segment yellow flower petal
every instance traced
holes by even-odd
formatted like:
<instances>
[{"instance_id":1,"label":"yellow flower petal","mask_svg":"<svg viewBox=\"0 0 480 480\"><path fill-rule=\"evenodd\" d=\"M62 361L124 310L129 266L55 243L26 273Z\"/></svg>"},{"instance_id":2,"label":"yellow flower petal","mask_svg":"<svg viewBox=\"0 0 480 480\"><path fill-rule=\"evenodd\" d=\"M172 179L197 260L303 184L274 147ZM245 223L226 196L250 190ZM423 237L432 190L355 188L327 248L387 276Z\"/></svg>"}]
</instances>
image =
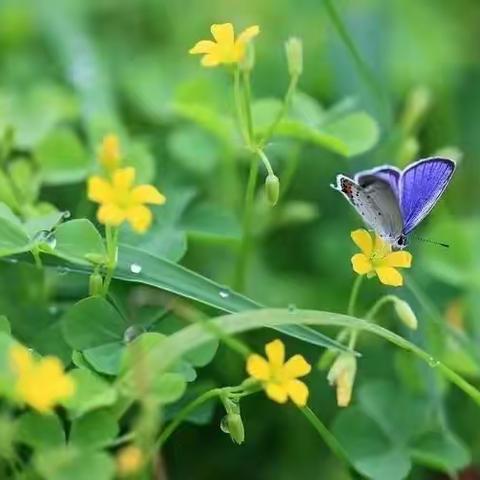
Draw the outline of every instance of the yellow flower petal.
<instances>
[{"instance_id":1,"label":"yellow flower petal","mask_svg":"<svg viewBox=\"0 0 480 480\"><path fill-rule=\"evenodd\" d=\"M218 66L221 62L221 58L218 53L210 53L212 54L205 55L201 60L201 64L206 67L213 67Z\"/></svg>"},{"instance_id":2,"label":"yellow flower petal","mask_svg":"<svg viewBox=\"0 0 480 480\"><path fill-rule=\"evenodd\" d=\"M153 216L149 208L141 205L129 208L126 213L126 217L129 222L134 230L138 233L145 233L150 226L151 225Z\"/></svg>"},{"instance_id":3,"label":"yellow flower petal","mask_svg":"<svg viewBox=\"0 0 480 480\"><path fill-rule=\"evenodd\" d=\"M88 198L92 201L99 203L107 203L113 201L113 191L111 186L109 182L102 178L97 176L93 176L88 179Z\"/></svg>"},{"instance_id":4,"label":"yellow flower petal","mask_svg":"<svg viewBox=\"0 0 480 480\"><path fill-rule=\"evenodd\" d=\"M246 367L247 373L252 377L256 379L261 381L265 381L269 380L270 376L270 367L268 363L264 358L257 354L253 354L248 357Z\"/></svg>"},{"instance_id":5,"label":"yellow flower petal","mask_svg":"<svg viewBox=\"0 0 480 480\"><path fill-rule=\"evenodd\" d=\"M282 341L277 339L265 345L265 350L270 364L274 367L279 367L283 365L285 356L285 349L284 345Z\"/></svg>"},{"instance_id":6,"label":"yellow flower petal","mask_svg":"<svg viewBox=\"0 0 480 480\"><path fill-rule=\"evenodd\" d=\"M217 43L223 47L228 48L233 46L234 40L234 31L232 23L225 23L223 24L213 24L211 27L211 32Z\"/></svg>"},{"instance_id":7,"label":"yellow flower petal","mask_svg":"<svg viewBox=\"0 0 480 480\"><path fill-rule=\"evenodd\" d=\"M165 203L166 199L164 195L159 192L154 186L150 185L139 185L141 186L134 187L131 192L131 201L138 204L143 204L145 203L161 205Z\"/></svg>"},{"instance_id":8,"label":"yellow flower petal","mask_svg":"<svg viewBox=\"0 0 480 480\"><path fill-rule=\"evenodd\" d=\"M359 253L352 256L351 260L353 269L357 274L362 275L366 274L372 271L373 267L371 261L364 253Z\"/></svg>"},{"instance_id":9,"label":"yellow flower petal","mask_svg":"<svg viewBox=\"0 0 480 480\"><path fill-rule=\"evenodd\" d=\"M380 282L386 285L393 286L397 287L403 285L403 278L401 274L395 268L386 266L384 267L380 267L376 268L376 272L379 278Z\"/></svg>"},{"instance_id":10,"label":"yellow flower petal","mask_svg":"<svg viewBox=\"0 0 480 480\"><path fill-rule=\"evenodd\" d=\"M387 242L383 240L380 236L376 235L375 234L374 251L376 258L380 258L384 257L391 252L391 245Z\"/></svg>"},{"instance_id":11,"label":"yellow flower petal","mask_svg":"<svg viewBox=\"0 0 480 480\"><path fill-rule=\"evenodd\" d=\"M279 403L285 403L288 398L288 393L286 387L272 382L267 384L265 388L267 396L271 399Z\"/></svg>"},{"instance_id":12,"label":"yellow flower petal","mask_svg":"<svg viewBox=\"0 0 480 480\"><path fill-rule=\"evenodd\" d=\"M206 54L210 53L215 50L216 46L216 43L210 40L202 40L198 42L189 50L190 55L191 54Z\"/></svg>"},{"instance_id":13,"label":"yellow flower petal","mask_svg":"<svg viewBox=\"0 0 480 480\"><path fill-rule=\"evenodd\" d=\"M304 407L307 403L309 392L308 387L302 381L294 379L288 382L287 387L287 391L289 396L292 400L297 406Z\"/></svg>"},{"instance_id":14,"label":"yellow flower petal","mask_svg":"<svg viewBox=\"0 0 480 480\"><path fill-rule=\"evenodd\" d=\"M260 33L260 29L258 25L254 25L247 28L238 36L236 43L239 44L241 43L244 44L248 43L249 41Z\"/></svg>"},{"instance_id":15,"label":"yellow flower petal","mask_svg":"<svg viewBox=\"0 0 480 480\"><path fill-rule=\"evenodd\" d=\"M10 362L12 368L15 372L21 375L29 369L33 364L33 357L30 351L26 348L21 345L15 344L9 352Z\"/></svg>"},{"instance_id":16,"label":"yellow flower petal","mask_svg":"<svg viewBox=\"0 0 480 480\"><path fill-rule=\"evenodd\" d=\"M113 203L106 203L101 205L97 212L97 217L100 223L107 225L114 226L119 226L126 218L126 212L117 205Z\"/></svg>"},{"instance_id":17,"label":"yellow flower petal","mask_svg":"<svg viewBox=\"0 0 480 480\"><path fill-rule=\"evenodd\" d=\"M120 192L127 191L131 188L135 178L135 169L132 167L128 167L124 168L118 169L113 172L112 181L113 189Z\"/></svg>"},{"instance_id":18,"label":"yellow flower petal","mask_svg":"<svg viewBox=\"0 0 480 480\"><path fill-rule=\"evenodd\" d=\"M369 232L364 229L359 229L351 232L351 237L354 242L367 257L371 257L373 250L373 242L372 237Z\"/></svg>"},{"instance_id":19,"label":"yellow flower petal","mask_svg":"<svg viewBox=\"0 0 480 480\"><path fill-rule=\"evenodd\" d=\"M292 378L300 377L308 374L311 370L311 365L306 361L302 355L297 354L293 356L285 363L284 368L284 372L287 377Z\"/></svg>"},{"instance_id":20,"label":"yellow flower petal","mask_svg":"<svg viewBox=\"0 0 480 480\"><path fill-rule=\"evenodd\" d=\"M405 251L397 251L389 254L384 258L382 262L382 266L397 267L410 268L412 261L412 256L409 252Z\"/></svg>"}]
</instances>

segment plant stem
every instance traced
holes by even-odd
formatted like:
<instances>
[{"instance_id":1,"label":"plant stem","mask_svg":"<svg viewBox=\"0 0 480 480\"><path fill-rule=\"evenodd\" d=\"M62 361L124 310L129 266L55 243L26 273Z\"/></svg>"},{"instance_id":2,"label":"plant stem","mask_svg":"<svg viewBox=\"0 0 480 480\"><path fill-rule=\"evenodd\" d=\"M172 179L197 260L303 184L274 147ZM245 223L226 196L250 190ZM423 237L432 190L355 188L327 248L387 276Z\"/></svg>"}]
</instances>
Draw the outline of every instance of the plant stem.
<instances>
[{"instance_id":1,"label":"plant stem","mask_svg":"<svg viewBox=\"0 0 480 480\"><path fill-rule=\"evenodd\" d=\"M243 71L241 76L243 88L242 87L243 100L245 116L246 124L246 128L248 139L247 146L252 149L254 149L254 132L252 115L251 110L251 102L250 79L250 75L248 71Z\"/></svg>"},{"instance_id":2,"label":"plant stem","mask_svg":"<svg viewBox=\"0 0 480 480\"><path fill-rule=\"evenodd\" d=\"M374 317L385 304L390 302L394 302L396 298L394 295L385 295L375 302L373 306L370 309L365 316L366 321L367 320L372 320Z\"/></svg>"},{"instance_id":3,"label":"plant stem","mask_svg":"<svg viewBox=\"0 0 480 480\"><path fill-rule=\"evenodd\" d=\"M255 197L255 192L259 166L258 158L255 156L251 161L250 170L245 197L244 212L242 230L242 238L237 263L235 279L236 290L243 291L245 287L245 280L248 264L251 242L252 233L251 231L253 210Z\"/></svg>"},{"instance_id":4,"label":"plant stem","mask_svg":"<svg viewBox=\"0 0 480 480\"><path fill-rule=\"evenodd\" d=\"M241 134L246 145L249 141L248 134L245 127L246 124L245 119L244 109L242 104L242 100L240 80L240 69L237 67L234 71L234 95L237 117L238 122Z\"/></svg>"},{"instance_id":5,"label":"plant stem","mask_svg":"<svg viewBox=\"0 0 480 480\"><path fill-rule=\"evenodd\" d=\"M290 80L282 105L275 118L262 138L259 143L262 148L270 139L274 133L276 128L280 122L284 117L290 105L292 98L297 86L299 78L299 75L294 75L290 77Z\"/></svg>"},{"instance_id":6,"label":"plant stem","mask_svg":"<svg viewBox=\"0 0 480 480\"><path fill-rule=\"evenodd\" d=\"M337 457L340 460L350 466L350 462L345 451L341 445L335 437L327 428L314 412L310 409L311 408L307 406L299 409L304 415L317 432L321 436L323 440L330 449Z\"/></svg>"},{"instance_id":7,"label":"plant stem","mask_svg":"<svg viewBox=\"0 0 480 480\"><path fill-rule=\"evenodd\" d=\"M32 248L31 252L35 262L36 267L40 269L41 269L43 265L41 260L40 253L37 247L33 247L35 248Z\"/></svg>"},{"instance_id":8,"label":"plant stem","mask_svg":"<svg viewBox=\"0 0 480 480\"><path fill-rule=\"evenodd\" d=\"M168 426L162 431L155 444L155 450L159 450L182 422L187 418L189 414L204 403L213 398L220 396L222 392L222 388L215 388L205 392L188 404L179 412Z\"/></svg>"},{"instance_id":9,"label":"plant stem","mask_svg":"<svg viewBox=\"0 0 480 480\"><path fill-rule=\"evenodd\" d=\"M107 261L107 273L105 277L103 288L103 296L107 296L110 285L117 263L117 254L118 232L118 228L109 226L108 225L105 227L106 237L106 247L108 260Z\"/></svg>"},{"instance_id":10,"label":"plant stem","mask_svg":"<svg viewBox=\"0 0 480 480\"><path fill-rule=\"evenodd\" d=\"M348 304L347 313L347 315L354 316L355 309L359 291L361 285L363 280L364 275L358 275L355 280L352 288Z\"/></svg>"}]
</instances>

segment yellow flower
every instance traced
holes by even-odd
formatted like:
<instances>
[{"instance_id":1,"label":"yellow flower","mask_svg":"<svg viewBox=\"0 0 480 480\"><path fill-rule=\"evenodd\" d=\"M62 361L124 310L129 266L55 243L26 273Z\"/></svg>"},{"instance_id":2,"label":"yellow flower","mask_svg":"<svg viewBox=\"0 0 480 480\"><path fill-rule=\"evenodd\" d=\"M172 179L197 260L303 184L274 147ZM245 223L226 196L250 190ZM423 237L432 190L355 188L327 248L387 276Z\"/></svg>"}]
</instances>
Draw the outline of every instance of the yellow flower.
<instances>
[{"instance_id":1,"label":"yellow flower","mask_svg":"<svg viewBox=\"0 0 480 480\"><path fill-rule=\"evenodd\" d=\"M268 397L279 403L285 403L289 397L297 406L305 406L309 395L308 387L301 381L296 378L306 375L310 372L311 368L302 355L296 354L285 363L285 348L283 342L278 339L267 344L265 348L267 359L257 354L250 355L247 360L247 371L250 376L262 382L264 388Z\"/></svg>"},{"instance_id":2,"label":"yellow flower","mask_svg":"<svg viewBox=\"0 0 480 480\"><path fill-rule=\"evenodd\" d=\"M351 260L353 269L357 274L371 276L377 275L381 283L392 286L401 286L403 283L403 278L396 268L411 268L412 256L409 252L403 251L398 251L392 252L390 245L378 236L371 234L362 228L351 232L351 237L355 244L361 249L362 253L355 254Z\"/></svg>"},{"instance_id":3,"label":"yellow flower","mask_svg":"<svg viewBox=\"0 0 480 480\"><path fill-rule=\"evenodd\" d=\"M118 169L113 172L111 182L98 176L93 176L88 179L88 199L101 204L97 212L97 217L100 223L112 226L118 226L127 220L134 230L139 233L143 233L150 227L152 220L152 213L144 204L154 204L161 205L165 203L166 199L156 188L150 185L145 185L133 186L135 175L135 169L130 167Z\"/></svg>"},{"instance_id":4,"label":"yellow flower","mask_svg":"<svg viewBox=\"0 0 480 480\"><path fill-rule=\"evenodd\" d=\"M202 65L208 67L214 67L220 64L229 64L238 63L244 58L248 42L254 37L259 34L260 30L257 25L249 27L242 32L235 41L234 30L232 23L227 23L223 24L213 24L211 27L211 32L216 42L209 40L204 40L197 42L195 46L189 50L189 54L205 54L201 61Z\"/></svg>"},{"instance_id":5,"label":"yellow flower","mask_svg":"<svg viewBox=\"0 0 480 480\"><path fill-rule=\"evenodd\" d=\"M120 476L128 476L133 474L137 472L142 466L144 459L143 453L137 446L130 445L121 449L118 453L116 458L117 464L117 471Z\"/></svg>"},{"instance_id":6,"label":"yellow flower","mask_svg":"<svg viewBox=\"0 0 480 480\"><path fill-rule=\"evenodd\" d=\"M102 166L108 171L112 171L119 167L121 158L120 147L119 140L117 136L113 134L109 134L104 136L99 150L99 159Z\"/></svg>"},{"instance_id":7,"label":"yellow flower","mask_svg":"<svg viewBox=\"0 0 480 480\"><path fill-rule=\"evenodd\" d=\"M35 360L31 352L26 348L20 345L14 345L9 352L11 367L17 377L15 388L15 393L18 399L40 412L45 413L49 412L60 401L71 397L74 393L75 389L75 385L71 377L64 372L62 363L58 358L51 356L47 356L39 360Z\"/></svg>"}]
</instances>

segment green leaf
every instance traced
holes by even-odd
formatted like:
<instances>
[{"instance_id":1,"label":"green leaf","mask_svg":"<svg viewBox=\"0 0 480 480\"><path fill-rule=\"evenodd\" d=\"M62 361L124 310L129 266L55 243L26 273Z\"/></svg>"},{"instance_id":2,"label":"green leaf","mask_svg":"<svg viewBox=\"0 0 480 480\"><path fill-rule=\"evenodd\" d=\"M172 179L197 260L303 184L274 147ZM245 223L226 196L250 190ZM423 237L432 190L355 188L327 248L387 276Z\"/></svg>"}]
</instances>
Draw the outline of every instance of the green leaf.
<instances>
[{"instance_id":1,"label":"green leaf","mask_svg":"<svg viewBox=\"0 0 480 480\"><path fill-rule=\"evenodd\" d=\"M78 182L86 178L90 165L89 157L83 146L77 137L72 131L65 129L57 129L44 138L37 147L34 153L37 161L40 166L42 179L45 184L54 185L60 185Z\"/></svg>"},{"instance_id":2,"label":"green leaf","mask_svg":"<svg viewBox=\"0 0 480 480\"><path fill-rule=\"evenodd\" d=\"M82 368L73 369L70 373L76 386L76 390L74 396L64 401L63 404L69 411L72 418L78 417L92 410L107 406L113 405L117 398L117 392L113 387L99 376L89 370Z\"/></svg>"},{"instance_id":3,"label":"green leaf","mask_svg":"<svg viewBox=\"0 0 480 480\"><path fill-rule=\"evenodd\" d=\"M120 370L123 351L125 347L124 343L119 341L120 342L114 342L83 350L83 355L85 359L97 372L109 375L117 375Z\"/></svg>"},{"instance_id":4,"label":"green leaf","mask_svg":"<svg viewBox=\"0 0 480 480\"><path fill-rule=\"evenodd\" d=\"M0 333L11 334L11 327L7 317L4 315L0 315Z\"/></svg>"},{"instance_id":5,"label":"green leaf","mask_svg":"<svg viewBox=\"0 0 480 480\"><path fill-rule=\"evenodd\" d=\"M248 298L237 293L185 268L131 246L120 245L119 261L113 277L123 280L150 285L203 303L228 312L237 312L261 308L261 305ZM275 328L279 331L319 346L326 346L346 350L343 345L312 329L301 325L286 325ZM132 269L132 264L141 269Z\"/></svg>"},{"instance_id":6,"label":"green leaf","mask_svg":"<svg viewBox=\"0 0 480 480\"><path fill-rule=\"evenodd\" d=\"M360 473L373 480L404 480L412 467L408 450L403 445L394 445L375 422L371 419L358 407L351 407L337 416L333 428L333 433L344 448L351 462Z\"/></svg>"},{"instance_id":7,"label":"green leaf","mask_svg":"<svg viewBox=\"0 0 480 480\"><path fill-rule=\"evenodd\" d=\"M98 410L86 414L76 419L72 423L69 439L69 444L77 447L83 450L93 450L100 449L106 446L117 436L119 429L117 422L114 417L110 412L103 410Z\"/></svg>"},{"instance_id":8,"label":"green leaf","mask_svg":"<svg viewBox=\"0 0 480 480\"><path fill-rule=\"evenodd\" d=\"M218 142L204 131L194 125L189 125L177 128L172 131L167 139L167 146L172 157L182 166L191 173L198 175L207 175L211 173L217 165L220 154Z\"/></svg>"},{"instance_id":9,"label":"green leaf","mask_svg":"<svg viewBox=\"0 0 480 480\"><path fill-rule=\"evenodd\" d=\"M49 415L43 415L33 412L27 412L18 418L16 424L16 440L35 449L44 449L44 448L60 446L65 444L65 433L61 423L57 415L53 414Z\"/></svg>"},{"instance_id":10,"label":"green leaf","mask_svg":"<svg viewBox=\"0 0 480 480\"><path fill-rule=\"evenodd\" d=\"M22 225L20 224L18 220L11 211L5 204L0 203L0 256L6 256L29 251L32 245L30 240Z\"/></svg>"},{"instance_id":11,"label":"green leaf","mask_svg":"<svg viewBox=\"0 0 480 480\"><path fill-rule=\"evenodd\" d=\"M28 203L34 203L38 197L40 186L40 181L39 176L35 173L31 162L25 159L19 159L9 164L8 169L11 181L14 186L16 191L19 195L19 198Z\"/></svg>"},{"instance_id":12,"label":"green leaf","mask_svg":"<svg viewBox=\"0 0 480 480\"><path fill-rule=\"evenodd\" d=\"M202 367L208 365L213 359L218 350L219 340L215 339L197 348L192 350L185 355L185 359L195 367Z\"/></svg>"},{"instance_id":13,"label":"green leaf","mask_svg":"<svg viewBox=\"0 0 480 480\"><path fill-rule=\"evenodd\" d=\"M379 129L376 121L365 112L356 112L347 115L322 126L322 130L326 133L332 135L340 140L346 145L347 151L347 156L356 156L369 150L378 142L379 136Z\"/></svg>"},{"instance_id":14,"label":"green leaf","mask_svg":"<svg viewBox=\"0 0 480 480\"><path fill-rule=\"evenodd\" d=\"M447 431L440 432L431 432L424 435L416 441L412 449L411 453L416 462L431 468L453 474L461 470L471 463L471 455L465 444L453 434Z\"/></svg>"},{"instance_id":15,"label":"green leaf","mask_svg":"<svg viewBox=\"0 0 480 480\"><path fill-rule=\"evenodd\" d=\"M113 480L115 472L115 466L113 458L106 453L100 452L91 452L68 447L63 449L58 449L41 452L34 457L34 464L37 470L45 479L52 480Z\"/></svg>"},{"instance_id":16,"label":"green leaf","mask_svg":"<svg viewBox=\"0 0 480 480\"><path fill-rule=\"evenodd\" d=\"M168 404L177 401L184 393L186 389L186 381L182 374L175 373L166 373L154 376L152 383L151 393L159 404Z\"/></svg>"},{"instance_id":17,"label":"green leaf","mask_svg":"<svg viewBox=\"0 0 480 480\"><path fill-rule=\"evenodd\" d=\"M74 263L79 263L87 265L92 264L86 259L91 255L97 255L99 259L107 257L103 240L98 231L90 221L85 219L76 219L61 224L55 229L56 243L54 254L58 256Z\"/></svg>"},{"instance_id":18,"label":"green leaf","mask_svg":"<svg viewBox=\"0 0 480 480\"><path fill-rule=\"evenodd\" d=\"M8 207L16 210L17 212L20 208L20 204L16 196L11 183L9 179L5 173L0 169L0 202L5 203Z\"/></svg>"},{"instance_id":19,"label":"green leaf","mask_svg":"<svg viewBox=\"0 0 480 480\"><path fill-rule=\"evenodd\" d=\"M36 217L30 218L24 223L24 227L29 236L33 239L38 232L43 231L48 231L52 230L55 226L59 224L62 219L69 213L67 212L61 212L56 210Z\"/></svg>"},{"instance_id":20,"label":"green leaf","mask_svg":"<svg viewBox=\"0 0 480 480\"><path fill-rule=\"evenodd\" d=\"M61 320L66 341L74 349L79 350L83 350L104 345L110 343L114 343L122 340L124 332L127 326L124 320L115 308L107 301L102 297L95 296L83 299L77 303L69 310L66 313Z\"/></svg>"}]
</instances>

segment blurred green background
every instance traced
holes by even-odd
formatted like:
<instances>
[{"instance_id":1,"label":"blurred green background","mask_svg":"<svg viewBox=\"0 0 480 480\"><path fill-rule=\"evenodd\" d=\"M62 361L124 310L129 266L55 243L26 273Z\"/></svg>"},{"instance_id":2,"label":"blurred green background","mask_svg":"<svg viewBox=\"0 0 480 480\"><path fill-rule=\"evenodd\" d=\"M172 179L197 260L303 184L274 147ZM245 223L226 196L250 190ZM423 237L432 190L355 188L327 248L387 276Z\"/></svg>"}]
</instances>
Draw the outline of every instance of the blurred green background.
<instances>
[{"instance_id":1,"label":"blurred green background","mask_svg":"<svg viewBox=\"0 0 480 480\"><path fill-rule=\"evenodd\" d=\"M407 161L446 151L459 160L458 172L446 194L418 234L451 245L449 250L412 241L414 264L405 288L395 291L415 309L421 326L413 335L386 308L382 323L418 343L477 382L480 359L467 351L479 353L480 276L479 159L480 2L473 0L338 0L334 4L373 79L372 84L341 38L322 1L146 0L0 0L0 130L11 124L15 129L17 155L34 156L39 172L40 198L77 217L94 215L93 206L86 201L84 179L93 167L98 140L109 130L120 134L130 164L138 166L140 180L154 181L170 200L166 207L156 209L156 223L147 237L131 241L224 284L230 284L240 229L241 201L246 183L249 155L234 142L224 140L223 117L234 112L230 76L224 69L205 69L187 51L197 41L208 37L211 23L233 22L238 31L252 24L260 25L253 82L254 97L281 97L289 84L283 44L293 34L304 41L304 73L300 80L305 115L313 118L364 110L377 122L379 134L368 151L347 158L313 143L276 137L266 150L285 189L278 206L272 211L259 196L256 211L256 240L246 294L266 305L344 311L354 276L349 261L354 250L349 235L361 222L339 194L328 188L338 172L347 173L386 162L403 166ZM424 405L433 430L448 432L456 445L437 449L437 457L454 457L449 466L479 462L478 412L467 398L447 386L434 370L380 342L365 338L360 340L361 359L352 410L339 414L323 371L310 375L311 405L327 425L334 426L340 438L348 432L360 442L374 431L367 424L357 425L363 409L385 410L394 431L387 441L377 434L379 456L399 469L417 448L395 432L415 417L415 405ZM275 406L259 394L242 405L247 434L246 444L237 448L219 429L220 411L206 425L182 427L162 454L169 479L316 479L342 480L350 477L295 408ZM242 361L222 346L213 363L199 372L199 380L235 385L244 375ZM56 278L53 272L47 301L60 307L85 291L85 280L71 275ZM387 289L371 279L365 286L360 299L362 312ZM1 304L12 316L29 315L29 307L14 312L12 291L2 287ZM288 338L288 352L301 351L315 364L319 351ZM411 471L410 479L442 478L428 469L425 459ZM243 338L259 350L272 332L259 332ZM11 276L20 283L21 272L2 265L2 277ZM426 106L415 125L405 129L409 117Z\"/></svg>"}]
</instances>

